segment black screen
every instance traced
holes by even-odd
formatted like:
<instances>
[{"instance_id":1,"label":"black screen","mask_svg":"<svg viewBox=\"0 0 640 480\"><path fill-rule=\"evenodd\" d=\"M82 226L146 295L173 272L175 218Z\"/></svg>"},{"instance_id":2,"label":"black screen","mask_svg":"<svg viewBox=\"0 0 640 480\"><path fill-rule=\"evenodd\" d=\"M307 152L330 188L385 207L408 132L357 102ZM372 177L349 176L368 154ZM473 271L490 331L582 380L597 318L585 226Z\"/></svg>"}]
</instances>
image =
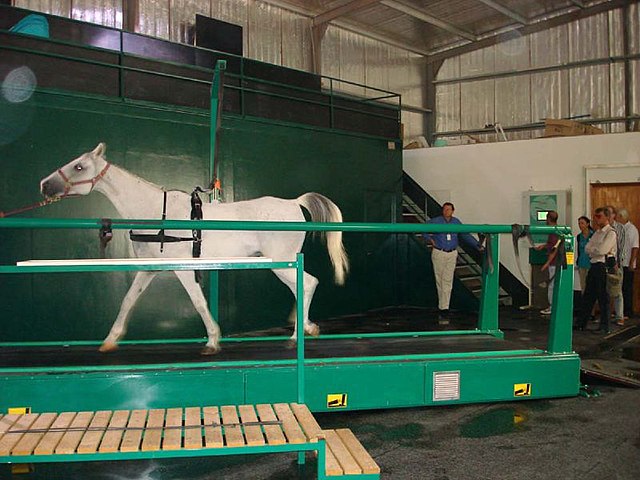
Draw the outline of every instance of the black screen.
<instances>
[{"instance_id":1,"label":"black screen","mask_svg":"<svg viewBox=\"0 0 640 480\"><path fill-rule=\"evenodd\" d=\"M243 56L243 44L242 27L236 25L201 15L196 15L196 46L228 53L240 56Z\"/></svg>"}]
</instances>

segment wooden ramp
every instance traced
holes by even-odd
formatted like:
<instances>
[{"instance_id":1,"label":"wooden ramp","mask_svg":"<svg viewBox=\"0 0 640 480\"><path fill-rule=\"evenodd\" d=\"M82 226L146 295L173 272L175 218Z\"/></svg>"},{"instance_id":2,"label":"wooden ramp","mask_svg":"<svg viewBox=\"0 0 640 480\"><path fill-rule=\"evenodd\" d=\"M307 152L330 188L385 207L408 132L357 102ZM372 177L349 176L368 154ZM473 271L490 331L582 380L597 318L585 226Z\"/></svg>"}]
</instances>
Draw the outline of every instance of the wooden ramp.
<instances>
[{"instance_id":1,"label":"wooden ramp","mask_svg":"<svg viewBox=\"0 0 640 480\"><path fill-rule=\"evenodd\" d=\"M349 429L323 431L305 404L274 404L217 406L140 410L16 414L0 415L0 463L42 463L47 462L121 460L262 453L324 451L325 468L318 468L318 477L378 479L381 470Z\"/></svg>"}]
</instances>

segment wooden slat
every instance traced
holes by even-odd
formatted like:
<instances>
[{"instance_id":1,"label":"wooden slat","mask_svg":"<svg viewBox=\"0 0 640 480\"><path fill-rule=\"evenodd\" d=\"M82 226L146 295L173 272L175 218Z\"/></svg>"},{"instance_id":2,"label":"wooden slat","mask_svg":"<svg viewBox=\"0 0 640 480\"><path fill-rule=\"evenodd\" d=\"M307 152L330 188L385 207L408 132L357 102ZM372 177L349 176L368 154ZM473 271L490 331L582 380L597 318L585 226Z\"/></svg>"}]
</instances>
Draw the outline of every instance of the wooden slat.
<instances>
[{"instance_id":1,"label":"wooden slat","mask_svg":"<svg viewBox=\"0 0 640 480\"><path fill-rule=\"evenodd\" d=\"M220 408L223 427L224 429L225 445L231 447L244 446L245 444L244 438L240 426L234 425L239 423L238 415L235 406L223 406Z\"/></svg>"},{"instance_id":2,"label":"wooden slat","mask_svg":"<svg viewBox=\"0 0 640 480\"><path fill-rule=\"evenodd\" d=\"M202 448L202 437L203 439L201 424L202 426L202 419L199 407L190 407L185 409L185 420L184 449L197 449ZM196 426L199 428L188 428Z\"/></svg>"},{"instance_id":3,"label":"wooden slat","mask_svg":"<svg viewBox=\"0 0 640 480\"><path fill-rule=\"evenodd\" d=\"M220 425L220 420L219 409L216 407L204 407L203 411L205 430L205 446L208 448L219 448L224 446L224 442L222 432L222 428L218 426L214 427L211 425Z\"/></svg>"},{"instance_id":4,"label":"wooden slat","mask_svg":"<svg viewBox=\"0 0 640 480\"><path fill-rule=\"evenodd\" d=\"M274 409L279 419L282 423L283 429L287 438L288 442L293 444L304 443L306 442L306 438L295 417L288 404L282 403L274 404Z\"/></svg>"},{"instance_id":5,"label":"wooden slat","mask_svg":"<svg viewBox=\"0 0 640 480\"><path fill-rule=\"evenodd\" d=\"M149 411L141 449L143 451L153 451L160 450L164 423L165 419L165 409L153 409Z\"/></svg>"},{"instance_id":6,"label":"wooden slat","mask_svg":"<svg viewBox=\"0 0 640 480\"><path fill-rule=\"evenodd\" d=\"M268 445L278 445L286 443L286 439L283 431L280 425L265 425L263 426ZM272 422L278 420L270 404L261 404L256 406L257 411L260 421L265 422Z\"/></svg>"},{"instance_id":7,"label":"wooden slat","mask_svg":"<svg viewBox=\"0 0 640 480\"><path fill-rule=\"evenodd\" d=\"M299 424L302 428L309 442L316 442L318 436L322 431L319 425L306 405L302 404L292 403L290 406Z\"/></svg>"},{"instance_id":8,"label":"wooden slat","mask_svg":"<svg viewBox=\"0 0 640 480\"><path fill-rule=\"evenodd\" d=\"M125 427L126 427L130 412L127 410L114 411L106 431L99 446L99 452L104 453L113 452L117 452L120 446L120 442L123 436Z\"/></svg>"},{"instance_id":9,"label":"wooden slat","mask_svg":"<svg viewBox=\"0 0 640 480\"><path fill-rule=\"evenodd\" d=\"M265 442L261 427L258 425L243 425L244 433L247 445L264 445ZM258 422L258 418L252 405L240 405L238 408L242 423L254 422Z\"/></svg>"},{"instance_id":10,"label":"wooden slat","mask_svg":"<svg viewBox=\"0 0 640 480\"><path fill-rule=\"evenodd\" d=\"M120 448L121 451L126 452L130 452L139 451L142 434L142 430L145 425L147 414L147 410L134 410L131 415L127 424L127 430L124 432L124 436Z\"/></svg>"},{"instance_id":11,"label":"wooden slat","mask_svg":"<svg viewBox=\"0 0 640 480\"><path fill-rule=\"evenodd\" d=\"M11 425L0 440L0 455L4 456L9 455L13 447L20 441L24 434L23 431L28 430L38 417L38 414L25 414L18 417L13 425Z\"/></svg>"},{"instance_id":12,"label":"wooden slat","mask_svg":"<svg viewBox=\"0 0 640 480\"><path fill-rule=\"evenodd\" d=\"M342 468L345 475L350 475L361 474L362 471L357 461L353 457L338 435L334 430L325 430L323 432L326 437L328 447L332 452Z\"/></svg>"},{"instance_id":13,"label":"wooden slat","mask_svg":"<svg viewBox=\"0 0 640 480\"><path fill-rule=\"evenodd\" d=\"M64 429L68 428L72 423L76 415L76 412L65 412L58 415L51 426L49 430L44 436L34 450L34 454L39 455L52 455L64 434L65 433Z\"/></svg>"},{"instance_id":14,"label":"wooden slat","mask_svg":"<svg viewBox=\"0 0 640 480\"><path fill-rule=\"evenodd\" d=\"M0 440L3 436L18 419L20 416L20 414L10 414L3 416L0 420Z\"/></svg>"},{"instance_id":15,"label":"wooden slat","mask_svg":"<svg viewBox=\"0 0 640 480\"><path fill-rule=\"evenodd\" d=\"M97 411L95 414L89 426L89 430L83 436L77 449L77 453L95 453L98 449L98 447L108 425L113 411Z\"/></svg>"},{"instance_id":16,"label":"wooden slat","mask_svg":"<svg viewBox=\"0 0 640 480\"><path fill-rule=\"evenodd\" d=\"M180 449L182 445L182 439L183 429L181 428L183 424L182 419L183 417L182 408L171 408L167 410L165 421L165 427L173 427L171 428L165 429L165 433L162 442L162 450L173 450Z\"/></svg>"},{"instance_id":17,"label":"wooden slat","mask_svg":"<svg viewBox=\"0 0 640 480\"><path fill-rule=\"evenodd\" d=\"M12 455L31 455L38 444L45 434L47 429L51 426L58 414L52 413L45 413L40 415L30 428L33 430L42 430L39 432L32 432L26 433L18 443L12 449Z\"/></svg>"},{"instance_id":18,"label":"wooden slat","mask_svg":"<svg viewBox=\"0 0 640 480\"><path fill-rule=\"evenodd\" d=\"M325 444L325 475L330 476L336 476L343 475L343 471L340 465L335 456L330 449L327 442ZM320 436L322 438L326 441L326 431L323 431Z\"/></svg>"},{"instance_id":19,"label":"wooden slat","mask_svg":"<svg viewBox=\"0 0 640 480\"><path fill-rule=\"evenodd\" d=\"M358 440L350 429L336 429L335 431L361 468L364 474L380 474L380 468L375 461Z\"/></svg>"},{"instance_id":20,"label":"wooden slat","mask_svg":"<svg viewBox=\"0 0 640 480\"><path fill-rule=\"evenodd\" d=\"M73 420L69 428L74 430L67 431L64 435L55 449L55 454L70 454L75 453L76 449L82 438L93 416L93 412L79 412Z\"/></svg>"}]
</instances>

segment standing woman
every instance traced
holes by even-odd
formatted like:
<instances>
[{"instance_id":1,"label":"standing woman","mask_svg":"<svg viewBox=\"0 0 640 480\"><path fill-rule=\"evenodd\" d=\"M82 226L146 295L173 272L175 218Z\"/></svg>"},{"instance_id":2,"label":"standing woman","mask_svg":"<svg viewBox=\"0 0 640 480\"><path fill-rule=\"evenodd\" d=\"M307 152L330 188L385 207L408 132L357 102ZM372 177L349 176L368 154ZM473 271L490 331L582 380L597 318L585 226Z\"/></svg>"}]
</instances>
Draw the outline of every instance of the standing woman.
<instances>
[{"instance_id":1,"label":"standing woman","mask_svg":"<svg viewBox=\"0 0 640 480\"><path fill-rule=\"evenodd\" d=\"M587 274L590 267L590 258L585 252L585 246L591 238L594 232L590 224L590 219L584 215L578 218L578 225L580 229L580 233L576 236L577 254L576 265L577 265L580 281L581 290L583 295L585 291Z\"/></svg>"}]
</instances>

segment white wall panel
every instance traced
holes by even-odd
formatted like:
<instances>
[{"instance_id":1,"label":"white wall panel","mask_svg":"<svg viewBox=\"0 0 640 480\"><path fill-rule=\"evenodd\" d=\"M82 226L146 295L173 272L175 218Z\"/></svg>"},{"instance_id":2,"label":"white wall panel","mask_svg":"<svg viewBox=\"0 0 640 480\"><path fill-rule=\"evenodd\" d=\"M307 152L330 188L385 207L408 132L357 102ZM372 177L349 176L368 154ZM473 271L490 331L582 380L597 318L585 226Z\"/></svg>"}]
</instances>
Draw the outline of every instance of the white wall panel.
<instances>
[{"instance_id":1,"label":"white wall panel","mask_svg":"<svg viewBox=\"0 0 640 480\"><path fill-rule=\"evenodd\" d=\"M460 75L463 77L495 72L495 47L493 46L485 48L461 55L460 56Z\"/></svg>"},{"instance_id":2,"label":"white wall panel","mask_svg":"<svg viewBox=\"0 0 640 480\"><path fill-rule=\"evenodd\" d=\"M495 121L495 80L482 80L462 83L461 88L461 126L463 130L481 128L488 124L493 124Z\"/></svg>"},{"instance_id":3,"label":"white wall panel","mask_svg":"<svg viewBox=\"0 0 640 480\"><path fill-rule=\"evenodd\" d=\"M366 85L385 90L390 90L389 86L390 58L390 49L389 45L383 43L375 40L365 38L365 83ZM368 91L367 96L377 96L375 91Z\"/></svg>"},{"instance_id":4,"label":"white wall panel","mask_svg":"<svg viewBox=\"0 0 640 480\"><path fill-rule=\"evenodd\" d=\"M640 60L634 60L629 63L631 63L631 69L632 73L631 78L632 85L635 87L631 89L631 105L632 109L631 114L634 115L640 115L640 92L638 87L640 84Z\"/></svg>"},{"instance_id":5,"label":"white wall panel","mask_svg":"<svg viewBox=\"0 0 640 480\"><path fill-rule=\"evenodd\" d=\"M629 26L630 54L635 54L640 53L640 6L638 3L634 3L629 6L629 20L628 18Z\"/></svg>"},{"instance_id":6,"label":"white wall panel","mask_svg":"<svg viewBox=\"0 0 640 480\"><path fill-rule=\"evenodd\" d=\"M170 39L169 24L169 0L139 0L139 17L136 32L168 40Z\"/></svg>"},{"instance_id":7,"label":"white wall panel","mask_svg":"<svg viewBox=\"0 0 640 480\"><path fill-rule=\"evenodd\" d=\"M261 61L280 65L282 62L282 34L281 9L260 1L256 1L249 4L248 17L248 43L246 51L248 57Z\"/></svg>"},{"instance_id":8,"label":"white wall panel","mask_svg":"<svg viewBox=\"0 0 640 480\"><path fill-rule=\"evenodd\" d=\"M171 40L175 42L188 43L188 30L195 28L196 14L207 16L211 16L211 0L171 0L170 25L170 32Z\"/></svg>"},{"instance_id":9,"label":"white wall panel","mask_svg":"<svg viewBox=\"0 0 640 480\"><path fill-rule=\"evenodd\" d=\"M563 71L538 73L531 75L531 122L537 122L547 118L561 118L569 116L569 91L568 72Z\"/></svg>"},{"instance_id":10,"label":"white wall panel","mask_svg":"<svg viewBox=\"0 0 640 480\"><path fill-rule=\"evenodd\" d=\"M361 84L365 84L365 72L364 37L349 31L343 30L341 33L341 48L340 52L341 74L341 80ZM365 95L364 88L344 82L340 82L340 91L358 95Z\"/></svg>"},{"instance_id":11,"label":"white wall panel","mask_svg":"<svg viewBox=\"0 0 640 480\"><path fill-rule=\"evenodd\" d=\"M530 35L531 63L531 67L542 67L560 64L568 62L569 58L569 50L568 29L567 25L562 25L557 27Z\"/></svg>"},{"instance_id":12,"label":"white wall panel","mask_svg":"<svg viewBox=\"0 0 640 480\"><path fill-rule=\"evenodd\" d=\"M71 12L71 0L14 0L14 4L16 7L28 9L36 11L60 16L70 18Z\"/></svg>"},{"instance_id":13,"label":"white wall panel","mask_svg":"<svg viewBox=\"0 0 640 480\"><path fill-rule=\"evenodd\" d=\"M335 78L341 78L341 35L343 30L336 27L329 26L327 29L322 42L322 64L321 66L323 75ZM329 88L329 85L325 85L325 88Z\"/></svg>"},{"instance_id":14,"label":"white wall panel","mask_svg":"<svg viewBox=\"0 0 640 480\"><path fill-rule=\"evenodd\" d=\"M312 48L311 39L311 33L309 25L309 19L302 16L286 10L281 10L282 36L282 65L300 70L310 71L313 69L311 52Z\"/></svg>"},{"instance_id":15,"label":"white wall panel","mask_svg":"<svg viewBox=\"0 0 640 480\"><path fill-rule=\"evenodd\" d=\"M530 122L531 114L530 75L522 75L514 77L501 78L495 79L495 121L504 126L525 124Z\"/></svg>"},{"instance_id":16,"label":"white wall panel","mask_svg":"<svg viewBox=\"0 0 640 480\"><path fill-rule=\"evenodd\" d=\"M530 66L530 53L529 38L521 36L515 39L495 45L495 71L499 72L525 69Z\"/></svg>"},{"instance_id":17,"label":"white wall panel","mask_svg":"<svg viewBox=\"0 0 640 480\"><path fill-rule=\"evenodd\" d=\"M609 56L608 13L602 13L573 22L568 24L569 36L569 62L578 61L596 58L603 58Z\"/></svg>"},{"instance_id":18,"label":"white wall panel","mask_svg":"<svg viewBox=\"0 0 640 480\"><path fill-rule=\"evenodd\" d=\"M623 11L619 9L608 12L608 23L609 27L608 31L609 41L609 56L620 56L624 55L623 26Z\"/></svg>"},{"instance_id":19,"label":"white wall panel","mask_svg":"<svg viewBox=\"0 0 640 480\"><path fill-rule=\"evenodd\" d=\"M603 117L608 117L610 110L609 87L609 65L597 65L593 66L576 68L569 70L570 92L570 116L589 115L594 118Z\"/></svg>"},{"instance_id":20,"label":"white wall panel","mask_svg":"<svg viewBox=\"0 0 640 480\"><path fill-rule=\"evenodd\" d=\"M94 23L101 25L118 28L122 28L123 16L121 0L73 0L72 4L72 18L77 20Z\"/></svg>"},{"instance_id":21,"label":"white wall panel","mask_svg":"<svg viewBox=\"0 0 640 480\"><path fill-rule=\"evenodd\" d=\"M461 108L460 103L461 99L460 84L447 84L436 87L436 105L435 109L436 121L436 131L455 131L461 129L461 120L460 116Z\"/></svg>"}]
</instances>

